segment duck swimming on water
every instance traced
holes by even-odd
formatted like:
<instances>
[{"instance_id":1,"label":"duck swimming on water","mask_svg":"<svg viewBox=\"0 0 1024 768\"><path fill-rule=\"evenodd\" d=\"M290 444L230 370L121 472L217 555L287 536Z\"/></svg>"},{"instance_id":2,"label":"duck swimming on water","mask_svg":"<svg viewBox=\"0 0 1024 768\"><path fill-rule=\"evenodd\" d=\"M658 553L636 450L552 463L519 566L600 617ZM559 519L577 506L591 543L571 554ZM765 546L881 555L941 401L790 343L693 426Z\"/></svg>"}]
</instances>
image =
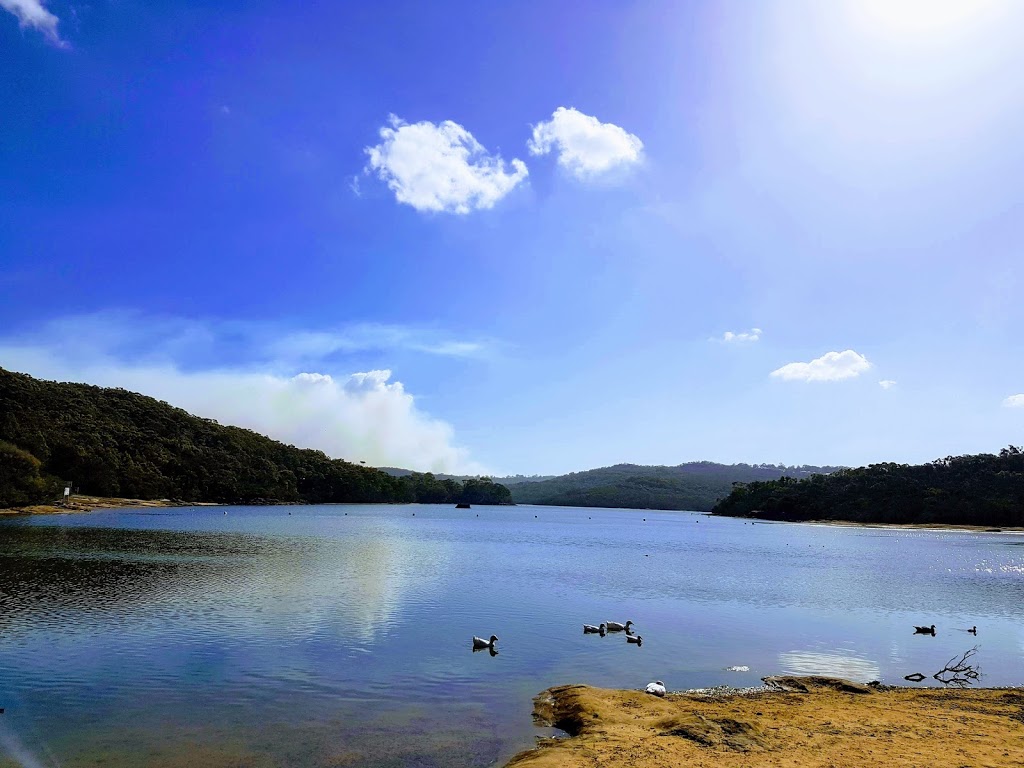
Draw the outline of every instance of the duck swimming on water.
<instances>
[{"instance_id":1,"label":"duck swimming on water","mask_svg":"<svg viewBox=\"0 0 1024 768\"><path fill-rule=\"evenodd\" d=\"M930 626L915 626L915 634L929 634L934 636L936 633L936 628L934 624Z\"/></svg>"},{"instance_id":2,"label":"duck swimming on water","mask_svg":"<svg viewBox=\"0 0 1024 768\"><path fill-rule=\"evenodd\" d=\"M493 649L495 644L498 640L498 636L492 635L489 641L479 637L474 636L472 640L473 648L476 649L483 649L488 648Z\"/></svg>"},{"instance_id":3,"label":"duck swimming on water","mask_svg":"<svg viewBox=\"0 0 1024 768\"><path fill-rule=\"evenodd\" d=\"M593 634L595 633L603 635L606 633L606 625L603 623L598 626L596 626L585 624L583 626L583 630L584 634Z\"/></svg>"},{"instance_id":4,"label":"duck swimming on water","mask_svg":"<svg viewBox=\"0 0 1024 768\"><path fill-rule=\"evenodd\" d=\"M620 631L628 631L633 622L628 620L625 624L619 622L607 621L605 624L607 630L615 632Z\"/></svg>"},{"instance_id":5,"label":"duck swimming on water","mask_svg":"<svg viewBox=\"0 0 1024 768\"><path fill-rule=\"evenodd\" d=\"M642 637L639 635L627 635L626 639L628 643L632 643L642 647Z\"/></svg>"}]
</instances>

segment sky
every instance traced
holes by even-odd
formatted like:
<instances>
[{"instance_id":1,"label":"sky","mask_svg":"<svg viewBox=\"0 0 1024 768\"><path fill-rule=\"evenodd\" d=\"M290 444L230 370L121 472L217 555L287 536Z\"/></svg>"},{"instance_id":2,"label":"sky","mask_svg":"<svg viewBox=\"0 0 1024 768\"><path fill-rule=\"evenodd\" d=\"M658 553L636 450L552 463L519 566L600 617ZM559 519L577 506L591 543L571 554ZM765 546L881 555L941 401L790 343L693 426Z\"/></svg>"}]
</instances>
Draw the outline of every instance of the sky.
<instances>
[{"instance_id":1,"label":"sky","mask_svg":"<svg viewBox=\"0 0 1024 768\"><path fill-rule=\"evenodd\" d=\"M44 378L122 387L347 460L441 472L548 475L617 463L676 464L689 460L857 465L993 451L1024 440L1024 4L1012 0L782 0L759 3L677 2L341 3L0 0L0 366Z\"/></svg>"}]
</instances>

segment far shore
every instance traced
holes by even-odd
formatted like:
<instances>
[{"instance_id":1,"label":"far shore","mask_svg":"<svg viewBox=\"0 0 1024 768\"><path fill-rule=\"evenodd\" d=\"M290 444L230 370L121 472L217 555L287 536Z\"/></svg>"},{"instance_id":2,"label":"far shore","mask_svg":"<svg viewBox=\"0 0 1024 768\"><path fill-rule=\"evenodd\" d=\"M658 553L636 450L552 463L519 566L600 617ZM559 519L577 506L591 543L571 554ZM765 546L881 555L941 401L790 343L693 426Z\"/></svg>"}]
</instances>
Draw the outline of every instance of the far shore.
<instances>
[{"instance_id":1,"label":"far shore","mask_svg":"<svg viewBox=\"0 0 1024 768\"><path fill-rule=\"evenodd\" d=\"M0 509L0 515L68 514L88 512L105 509L128 508L162 508L192 506L218 506L212 502L188 502L168 499L148 500L80 495L72 495L66 503L62 502Z\"/></svg>"},{"instance_id":2,"label":"far shore","mask_svg":"<svg viewBox=\"0 0 1024 768\"><path fill-rule=\"evenodd\" d=\"M939 531L992 532L1002 532L1017 533L1024 532L1024 527L1016 526L996 526L922 523L893 524L883 523L870 523L851 521L829 520L815 520L813 521L803 521L802 524L812 525L867 528L920 530L929 531ZM755 522L787 522L785 521L766 521L759 520Z\"/></svg>"},{"instance_id":3,"label":"far shore","mask_svg":"<svg viewBox=\"0 0 1024 768\"><path fill-rule=\"evenodd\" d=\"M574 768L628 765L638 768L669 766L701 768L748 768L769 765L790 767L873 766L956 768L963 766L1019 766L1024 750L1024 689L959 689L870 687L833 678L811 677L772 678L778 689L720 694L699 692L674 693L661 698L636 690L611 690L573 684L549 689L535 698L535 722L564 730L569 738L543 738L536 748L514 756L505 768Z\"/></svg>"}]
</instances>

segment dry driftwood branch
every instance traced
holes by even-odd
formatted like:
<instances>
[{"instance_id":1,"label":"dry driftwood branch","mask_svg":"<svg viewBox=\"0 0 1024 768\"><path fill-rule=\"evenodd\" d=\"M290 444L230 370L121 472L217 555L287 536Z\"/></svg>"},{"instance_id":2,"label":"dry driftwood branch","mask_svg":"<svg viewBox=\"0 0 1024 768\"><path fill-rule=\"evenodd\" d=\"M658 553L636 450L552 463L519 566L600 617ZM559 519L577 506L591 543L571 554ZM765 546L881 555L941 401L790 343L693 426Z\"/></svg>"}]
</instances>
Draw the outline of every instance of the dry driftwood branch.
<instances>
[{"instance_id":1,"label":"dry driftwood branch","mask_svg":"<svg viewBox=\"0 0 1024 768\"><path fill-rule=\"evenodd\" d=\"M934 679L946 685L964 688L972 684L980 678L981 674L980 666L969 662L978 650L978 646L974 646L959 657L954 657L948 661L944 667L933 675Z\"/></svg>"}]
</instances>

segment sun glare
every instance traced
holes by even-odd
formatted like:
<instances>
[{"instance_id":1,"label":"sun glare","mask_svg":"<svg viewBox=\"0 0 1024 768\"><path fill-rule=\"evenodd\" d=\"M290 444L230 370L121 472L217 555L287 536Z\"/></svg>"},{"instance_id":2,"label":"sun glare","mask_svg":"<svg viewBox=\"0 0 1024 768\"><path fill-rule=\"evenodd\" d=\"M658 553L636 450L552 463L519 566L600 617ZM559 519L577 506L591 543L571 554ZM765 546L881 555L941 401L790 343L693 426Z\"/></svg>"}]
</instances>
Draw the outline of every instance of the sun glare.
<instances>
[{"instance_id":1,"label":"sun glare","mask_svg":"<svg viewBox=\"0 0 1024 768\"><path fill-rule=\"evenodd\" d=\"M981 22L994 16L1007 5L1005 0L853 0L852 9L861 22L878 33L909 38L935 38L946 39L958 36Z\"/></svg>"}]
</instances>

